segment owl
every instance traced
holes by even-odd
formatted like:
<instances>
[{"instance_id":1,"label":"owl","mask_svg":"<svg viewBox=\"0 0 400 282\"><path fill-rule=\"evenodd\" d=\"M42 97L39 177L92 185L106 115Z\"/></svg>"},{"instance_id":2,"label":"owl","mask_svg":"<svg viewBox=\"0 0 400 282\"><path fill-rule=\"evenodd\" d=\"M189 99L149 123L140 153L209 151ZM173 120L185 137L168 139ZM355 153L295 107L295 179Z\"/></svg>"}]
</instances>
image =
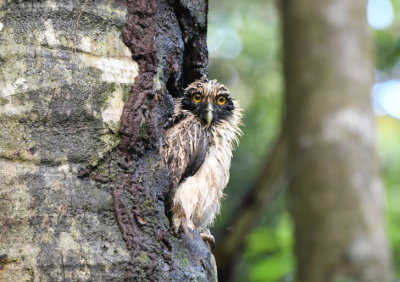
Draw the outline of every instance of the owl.
<instances>
[{"instance_id":1,"label":"owl","mask_svg":"<svg viewBox=\"0 0 400 282\"><path fill-rule=\"evenodd\" d=\"M170 174L170 196L172 215L172 222L176 232L182 226L185 231L198 229L203 239L213 243L214 239L207 228L212 224L220 209L220 203L223 196L223 191L228 182L233 146L238 143L238 138L241 133L240 127L242 116L242 111L238 102L234 100L227 88L215 80L199 80L192 83L185 89L183 97L175 99L175 108L173 116L169 119L164 128L165 143L161 148L161 156Z\"/></svg>"}]
</instances>

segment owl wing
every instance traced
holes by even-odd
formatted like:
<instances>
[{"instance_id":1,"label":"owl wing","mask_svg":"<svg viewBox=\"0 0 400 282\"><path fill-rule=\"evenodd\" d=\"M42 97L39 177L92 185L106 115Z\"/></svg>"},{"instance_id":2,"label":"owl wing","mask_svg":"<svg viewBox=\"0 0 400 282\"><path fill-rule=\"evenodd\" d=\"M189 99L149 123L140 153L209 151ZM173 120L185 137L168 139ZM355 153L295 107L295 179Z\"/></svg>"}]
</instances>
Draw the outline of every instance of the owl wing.
<instances>
[{"instance_id":1,"label":"owl wing","mask_svg":"<svg viewBox=\"0 0 400 282\"><path fill-rule=\"evenodd\" d=\"M209 139L207 134L203 127L195 116L188 115L184 117L179 117L177 122L170 124L165 133L165 145L162 150L162 155L169 172L171 184L170 192L174 192L177 187L184 179L193 175L196 173L203 163L207 154Z\"/></svg>"}]
</instances>

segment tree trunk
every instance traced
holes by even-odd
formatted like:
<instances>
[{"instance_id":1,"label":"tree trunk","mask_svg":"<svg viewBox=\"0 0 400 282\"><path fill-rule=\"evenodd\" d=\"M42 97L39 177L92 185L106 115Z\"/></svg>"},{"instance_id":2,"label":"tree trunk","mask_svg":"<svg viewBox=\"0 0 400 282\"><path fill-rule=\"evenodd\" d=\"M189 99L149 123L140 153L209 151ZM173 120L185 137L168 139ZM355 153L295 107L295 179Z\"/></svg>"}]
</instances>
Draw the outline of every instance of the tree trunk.
<instances>
[{"instance_id":1,"label":"tree trunk","mask_svg":"<svg viewBox=\"0 0 400 282\"><path fill-rule=\"evenodd\" d=\"M386 238L382 204L383 200L382 184L380 180L375 153L375 140L374 117L371 107L370 92L372 81L371 39L366 19L366 1L331 0L331 1L304 0L300 1L282 1L283 7L287 119L290 163L293 177L291 181L292 203L292 210L295 222L296 252L298 263L298 281L316 282L328 281L388 281L390 261Z\"/></svg>"},{"instance_id":2,"label":"tree trunk","mask_svg":"<svg viewBox=\"0 0 400 282\"><path fill-rule=\"evenodd\" d=\"M163 137L162 124L173 109L172 96L180 95L183 87L194 79L207 75L206 31L207 27L207 0L193 1L144 0L110 1L105 0L43 1L0 1L0 261L0 281L96 281L111 280L212 281L217 279L214 258L198 233L175 236L171 231L165 202L168 184L168 172L160 166L158 149Z\"/></svg>"}]
</instances>

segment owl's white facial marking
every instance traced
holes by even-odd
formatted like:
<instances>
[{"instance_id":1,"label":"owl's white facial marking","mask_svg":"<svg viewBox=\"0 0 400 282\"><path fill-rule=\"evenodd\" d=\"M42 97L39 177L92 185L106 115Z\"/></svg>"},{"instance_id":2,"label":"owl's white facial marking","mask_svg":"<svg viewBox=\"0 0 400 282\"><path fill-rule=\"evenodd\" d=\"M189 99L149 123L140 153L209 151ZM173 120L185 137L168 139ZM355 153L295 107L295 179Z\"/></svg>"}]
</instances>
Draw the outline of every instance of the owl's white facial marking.
<instances>
[{"instance_id":1,"label":"owl's white facial marking","mask_svg":"<svg viewBox=\"0 0 400 282\"><path fill-rule=\"evenodd\" d=\"M207 117L206 115L207 121L207 128L210 127L211 124L213 119L213 113L214 109L213 108L212 103L208 103L207 108Z\"/></svg>"},{"instance_id":2,"label":"owl's white facial marking","mask_svg":"<svg viewBox=\"0 0 400 282\"><path fill-rule=\"evenodd\" d=\"M206 87L207 95L210 96L211 96L211 95L213 91L212 83L209 81L210 82L206 83Z\"/></svg>"}]
</instances>

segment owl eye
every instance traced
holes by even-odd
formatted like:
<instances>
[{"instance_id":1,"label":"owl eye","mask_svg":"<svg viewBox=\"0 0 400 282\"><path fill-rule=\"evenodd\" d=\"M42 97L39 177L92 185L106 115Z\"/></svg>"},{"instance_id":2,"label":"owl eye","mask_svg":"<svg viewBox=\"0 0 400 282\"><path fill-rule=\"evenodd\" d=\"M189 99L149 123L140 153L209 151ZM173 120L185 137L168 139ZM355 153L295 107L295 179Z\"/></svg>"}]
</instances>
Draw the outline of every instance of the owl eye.
<instances>
[{"instance_id":1,"label":"owl eye","mask_svg":"<svg viewBox=\"0 0 400 282\"><path fill-rule=\"evenodd\" d=\"M202 96L199 94L194 94L192 97L193 102L198 103L200 103L202 99Z\"/></svg>"},{"instance_id":2,"label":"owl eye","mask_svg":"<svg viewBox=\"0 0 400 282\"><path fill-rule=\"evenodd\" d=\"M223 96L219 96L217 99L217 104L221 106L225 104L226 102L226 98Z\"/></svg>"}]
</instances>

